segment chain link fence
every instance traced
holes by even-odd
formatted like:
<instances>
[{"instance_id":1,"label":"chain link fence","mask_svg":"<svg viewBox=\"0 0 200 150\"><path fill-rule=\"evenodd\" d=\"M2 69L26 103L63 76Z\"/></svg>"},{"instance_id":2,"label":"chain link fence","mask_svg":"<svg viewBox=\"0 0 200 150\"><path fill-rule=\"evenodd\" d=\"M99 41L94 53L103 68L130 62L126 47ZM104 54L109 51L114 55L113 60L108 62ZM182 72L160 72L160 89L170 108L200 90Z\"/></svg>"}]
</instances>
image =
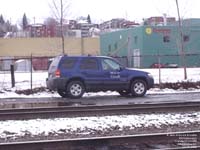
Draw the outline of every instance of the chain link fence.
<instances>
[{"instance_id":1,"label":"chain link fence","mask_svg":"<svg viewBox=\"0 0 200 150\"><path fill-rule=\"evenodd\" d=\"M46 87L46 79L48 76L47 70L52 60L52 57L48 57L44 56L40 57L31 56L29 57L14 57L16 58L10 57L0 57L0 91L3 89L10 89L11 87L15 87L15 90L26 89L31 89L38 87ZM177 55L140 55L128 57L113 57L125 66L129 67L138 68L152 73L155 79L155 83L159 84L164 81L164 79L169 77L163 77L165 76L160 69L166 69L171 68L176 69L177 72L182 72L183 66L183 61L187 68L196 67L196 68L200 67L200 54L187 54L186 53L184 62L182 57L183 56ZM171 77L176 70L172 70L171 74L166 75ZM11 68L12 64L13 66L14 73L12 77ZM15 84L13 86L13 77ZM183 77L181 75L180 79Z\"/></svg>"},{"instance_id":2,"label":"chain link fence","mask_svg":"<svg viewBox=\"0 0 200 150\"><path fill-rule=\"evenodd\" d=\"M121 57L117 56L112 56L116 59L122 64L127 67L140 68L140 69L147 68L170 68L185 67L200 67L200 55L199 53L195 53L193 54L185 54L184 56L179 54L173 55L144 55L126 56Z\"/></svg>"},{"instance_id":3,"label":"chain link fence","mask_svg":"<svg viewBox=\"0 0 200 150\"><path fill-rule=\"evenodd\" d=\"M31 89L39 87L44 87L46 86L45 81L48 76L48 75L47 71L49 66L52 59L52 57L45 57L47 56L39 57L31 56L29 57L17 57L13 58L13 57L0 58L0 91L9 89L12 87L16 90Z\"/></svg>"}]
</instances>

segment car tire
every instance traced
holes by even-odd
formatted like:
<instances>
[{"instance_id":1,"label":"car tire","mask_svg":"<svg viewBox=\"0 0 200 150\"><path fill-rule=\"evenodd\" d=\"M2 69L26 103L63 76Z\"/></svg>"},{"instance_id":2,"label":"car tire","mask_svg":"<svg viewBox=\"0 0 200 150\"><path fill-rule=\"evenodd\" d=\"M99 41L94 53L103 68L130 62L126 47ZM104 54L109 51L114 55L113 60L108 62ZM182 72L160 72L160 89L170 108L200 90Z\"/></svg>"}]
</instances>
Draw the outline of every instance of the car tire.
<instances>
[{"instance_id":1,"label":"car tire","mask_svg":"<svg viewBox=\"0 0 200 150\"><path fill-rule=\"evenodd\" d=\"M66 98L68 97L68 94L66 90L57 89L59 90L57 91L58 93L61 97Z\"/></svg>"},{"instance_id":2,"label":"car tire","mask_svg":"<svg viewBox=\"0 0 200 150\"><path fill-rule=\"evenodd\" d=\"M145 95L147 90L147 85L145 81L140 79L136 79L138 80L134 80L131 85L131 93L132 95L137 97L141 97Z\"/></svg>"},{"instance_id":3,"label":"car tire","mask_svg":"<svg viewBox=\"0 0 200 150\"><path fill-rule=\"evenodd\" d=\"M85 88L82 82L80 81L71 81L67 86L67 92L69 97L72 98L81 98L85 91Z\"/></svg>"},{"instance_id":4,"label":"car tire","mask_svg":"<svg viewBox=\"0 0 200 150\"><path fill-rule=\"evenodd\" d=\"M118 91L119 94L124 97L128 96L130 93L129 91L125 90L122 90Z\"/></svg>"}]
</instances>

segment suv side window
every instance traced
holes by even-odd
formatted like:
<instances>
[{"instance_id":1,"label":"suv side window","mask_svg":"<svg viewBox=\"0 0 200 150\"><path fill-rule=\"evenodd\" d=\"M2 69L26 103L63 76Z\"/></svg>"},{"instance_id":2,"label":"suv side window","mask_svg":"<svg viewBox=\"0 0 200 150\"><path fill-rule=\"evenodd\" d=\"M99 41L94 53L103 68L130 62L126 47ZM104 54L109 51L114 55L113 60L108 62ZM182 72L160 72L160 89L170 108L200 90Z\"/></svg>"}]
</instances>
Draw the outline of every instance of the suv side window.
<instances>
[{"instance_id":1,"label":"suv side window","mask_svg":"<svg viewBox=\"0 0 200 150\"><path fill-rule=\"evenodd\" d=\"M116 62L110 59L102 59L102 63L101 61L103 70L120 70L120 65Z\"/></svg>"},{"instance_id":2,"label":"suv side window","mask_svg":"<svg viewBox=\"0 0 200 150\"><path fill-rule=\"evenodd\" d=\"M75 63L77 62L77 58L66 58L68 59L64 59L61 65L61 68L68 69L70 69L74 68Z\"/></svg>"},{"instance_id":3,"label":"suv side window","mask_svg":"<svg viewBox=\"0 0 200 150\"><path fill-rule=\"evenodd\" d=\"M80 69L85 69L88 70L86 69L93 70L98 70L98 64L96 59L92 58L83 58L80 63Z\"/></svg>"}]
</instances>

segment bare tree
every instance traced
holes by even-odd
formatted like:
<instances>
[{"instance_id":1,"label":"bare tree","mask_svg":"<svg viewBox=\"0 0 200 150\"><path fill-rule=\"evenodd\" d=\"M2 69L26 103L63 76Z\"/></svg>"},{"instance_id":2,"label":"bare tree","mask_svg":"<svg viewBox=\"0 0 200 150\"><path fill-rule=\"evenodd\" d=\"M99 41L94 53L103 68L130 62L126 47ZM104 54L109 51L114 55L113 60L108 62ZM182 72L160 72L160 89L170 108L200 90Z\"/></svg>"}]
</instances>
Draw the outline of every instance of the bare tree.
<instances>
[{"instance_id":1,"label":"bare tree","mask_svg":"<svg viewBox=\"0 0 200 150\"><path fill-rule=\"evenodd\" d=\"M64 38L63 26L63 22L64 18L68 17L69 15L71 3L70 0L52 0L52 4L50 4L50 7L52 11L53 15L55 18L60 24L60 32L62 47L62 52L64 55L65 51Z\"/></svg>"},{"instance_id":2,"label":"bare tree","mask_svg":"<svg viewBox=\"0 0 200 150\"><path fill-rule=\"evenodd\" d=\"M48 17L50 18L46 18L44 21L44 25L45 24L49 31L49 36L52 37L55 35L56 26L60 23L56 21L55 18Z\"/></svg>"}]
</instances>

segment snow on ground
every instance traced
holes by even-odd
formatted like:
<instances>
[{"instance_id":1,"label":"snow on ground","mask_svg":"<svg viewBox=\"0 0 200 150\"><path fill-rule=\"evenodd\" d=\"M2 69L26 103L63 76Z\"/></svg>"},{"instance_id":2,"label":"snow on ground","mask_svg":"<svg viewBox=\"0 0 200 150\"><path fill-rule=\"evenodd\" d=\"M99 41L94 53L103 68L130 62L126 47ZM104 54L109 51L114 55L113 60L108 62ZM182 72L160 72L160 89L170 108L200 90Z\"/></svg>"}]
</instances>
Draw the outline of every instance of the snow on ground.
<instances>
[{"instance_id":1,"label":"snow on ground","mask_svg":"<svg viewBox=\"0 0 200 150\"><path fill-rule=\"evenodd\" d=\"M40 135L47 136L53 133L60 134L65 133L72 134L76 133L76 135L84 134L85 135L93 134L95 132L102 131L99 133L110 131L110 128L117 127L117 130L121 131L126 128L132 130L136 128L143 128L152 127L161 128L161 125L168 125L166 126L182 124L191 125L189 124L200 122L200 112L193 112L195 113L185 114L150 114L128 115L113 116L93 117L85 117L67 118L45 119L28 120L20 121L11 121L13 120L5 121L0 121L0 138L5 139L5 140L27 135L27 134L33 136Z\"/></svg>"},{"instance_id":2,"label":"snow on ground","mask_svg":"<svg viewBox=\"0 0 200 150\"><path fill-rule=\"evenodd\" d=\"M96 130L104 131L108 130L113 127L117 126L120 128L117 130L123 130L123 128L128 127L132 129L139 127L144 127L155 126L159 129L163 125L189 124L196 123L200 123L200 112L196 112L189 114L145 114L137 115L115 116L93 117L60 118L48 119L25 120L23 121L16 121L10 120L4 121L0 121L0 138L6 139L9 138L15 138L19 136L23 136L27 134L35 135L42 134L48 135L50 133L59 133L63 131L71 133L84 134L90 134ZM13 88L11 88L11 77L9 72L0 72L0 98L15 97L59 97L57 93L43 92L27 96L25 95L20 95L15 93L15 90L30 89L30 81L31 77L30 73L22 72L16 72L15 75L16 86ZM185 81L184 79L183 68L170 69L161 69L161 79L162 83L169 82L178 82ZM45 86L45 82L48 75L47 72L34 72L32 78L33 84L33 88L38 87ZM200 80L200 68L187 68L188 77L187 81L195 82ZM188 91L177 91L169 89L157 89L155 88L150 90L147 94L156 93L167 93L184 92ZM154 77L155 83L159 83L159 69L142 69L151 73ZM83 96L106 95L116 95L116 92L100 92L96 93L87 93Z\"/></svg>"},{"instance_id":3,"label":"snow on ground","mask_svg":"<svg viewBox=\"0 0 200 150\"><path fill-rule=\"evenodd\" d=\"M177 82L188 81L193 82L200 81L200 68L188 68L186 69L187 73L187 80L184 80L184 69L182 68L162 68L161 70L160 68L161 79L160 79L162 83L170 82L174 83ZM155 83L159 83L159 69L142 69L145 71L149 72L153 75L155 82Z\"/></svg>"},{"instance_id":4,"label":"snow on ground","mask_svg":"<svg viewBox=\"0 0 200 150\"><path fill-rule=\"evenodd\" d=\"M9 72L0 72L0 98L15 97L59 97L58 93L43 92L31 95L16 94L15 91L17 90L30 89L31 87L31 74L28 72L15 72L15 79L16 83L14 88L11 88L11 76ZM177 82L188 81L193 82L200 81L200 68L187 68L187 75L188 79L184 81L184 69L182 68L162 68L160 71L161 76L160 80L162 83L171 82ZM32 79L32 86L33 88L38 87L45 87L46 85L46 78L48 77L48 73L46 72L33 72ZM166 93L189 92L184 90L181 91L169 89L161 89L155 88L148 91L147 94L164 93ZM159 83L159 69L141 69L141 70L149 72L153 75L155 82L155 83ZM87 93L83 96L91 96L98 95L96 96L107 95L118 95L118 93L114 92L100 92L96 93ZM200 91L196 89L192 89L193 92Z\"/></svg>"}]
</instances>

